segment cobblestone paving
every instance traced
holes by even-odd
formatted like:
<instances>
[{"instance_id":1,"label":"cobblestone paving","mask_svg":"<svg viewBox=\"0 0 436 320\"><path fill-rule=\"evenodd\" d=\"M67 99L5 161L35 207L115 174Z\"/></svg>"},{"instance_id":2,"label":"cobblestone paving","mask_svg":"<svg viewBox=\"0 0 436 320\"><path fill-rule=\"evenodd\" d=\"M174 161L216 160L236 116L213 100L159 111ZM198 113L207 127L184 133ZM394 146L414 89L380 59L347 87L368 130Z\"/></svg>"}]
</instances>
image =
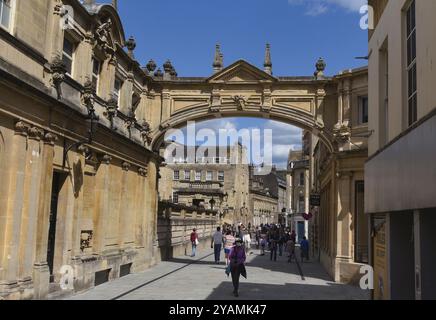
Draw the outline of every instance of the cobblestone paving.
<instances>
[{"instance_id":1,"label":"cobblestone paving","mask_svg":"<svg viewBox=\"0 0 436 320\"><path fill-rule=\"evenodd\" d=\"M332 281L319 263L312 262L300 264L305 280L303 280L296 263L289 264L286 257L279 257L277 262L270 261L268 253L264 256L260 256L258 250L253 250L247 261L248 280L241 277L240 292L240 298L234 298L232 294L233 289L231 279L225 276L225 264L215 265L212 252L200 252L196 258L186 257L179 257L168 262L164 262L144 272L130 275L102 285L83 293L69 298L77 300L107 300L116 298L123 300L260 300L360 300L369 299L369 293L353 286L337 284Z\"/></svg>"}]
</instances>

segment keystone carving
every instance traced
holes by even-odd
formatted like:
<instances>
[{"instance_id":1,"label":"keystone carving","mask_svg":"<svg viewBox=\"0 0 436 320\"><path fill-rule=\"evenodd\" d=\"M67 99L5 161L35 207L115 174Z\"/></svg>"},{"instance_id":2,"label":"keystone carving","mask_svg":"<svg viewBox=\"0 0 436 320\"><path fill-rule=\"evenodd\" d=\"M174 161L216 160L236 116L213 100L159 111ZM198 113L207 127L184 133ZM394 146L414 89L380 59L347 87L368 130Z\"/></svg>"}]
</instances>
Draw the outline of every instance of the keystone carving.
<instances>
[{"instance_id":1,"label":"keystone carving","mask_svg":"<svg viewBox=\"0 0 436 320\"><path fill-rule=\"evenodd\" d=\"M245 110L246 108L247 103L248 99L242 96L236 95L237 96L233 96L232 99L235 103L237 106L238 110Z\"/></svg>"},{"instance_id":2,"label":"keystone carving","mask_svg":"<svg viewBox=\"0 0 436 320\"><path fill-rule=\"evenodd\" d=\"M50 64L50 68L52 73L52 84L55 88L57 93L57 96L58 100L62 99L62 90L61 85L65 80L66 76L67 69L66 71L66 66L62 59L59 55L56 55L52 60Z\"/></svg>"}]
</instances>

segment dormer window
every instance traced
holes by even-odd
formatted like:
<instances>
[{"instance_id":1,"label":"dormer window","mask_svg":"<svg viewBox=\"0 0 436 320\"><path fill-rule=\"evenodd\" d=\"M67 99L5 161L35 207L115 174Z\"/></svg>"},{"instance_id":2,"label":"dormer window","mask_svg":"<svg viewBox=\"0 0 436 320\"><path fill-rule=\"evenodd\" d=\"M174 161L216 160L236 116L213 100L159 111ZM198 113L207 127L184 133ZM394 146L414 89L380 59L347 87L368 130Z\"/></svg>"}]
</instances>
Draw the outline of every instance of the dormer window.
<instances>
[{"instance_id":1,"label":"dormer window","mask_svg":"<svg viewBox=\"0 0 436 320\"><path fill-rule=\"evenodd\" d=\"M64 37L63 50L62 55L62 59L66 67L67 74L72 77L73 67L73 59L74 55L75 47L74 43L69 39L66 37Z\"/></svg>"},{"instance_id":2,"label":"dormer window","mask_svg":"<svg viewBox=\"0 0 436 320\"><path fill-rule=\"evenodd\" d=\"M8 29L10 28L11 14L12 0L0 0L0 25L5 28Z\"/></svg>"},{"instance_id":3,"label":"dormer window","mask_svg":"<svg viewBox=\"0 0 436 320\"><path fill-rule=\"evenodd\" d=\"M133 115L135 115L140 103L141 99L140 95L136 92L133 92L132 97L132 108L131 108Z\"/></svg>"},{"instance_id":4,"label":"dormer window","mask_svg":"<svg viewBox=\"0 0 436 320\"><path fill-rule=\"evenodd\" d=\"M98 91L99 80L101 69L101 62L95 57L93 57L92 60L92 82L96 91L97 93Z\"/></svg>"},{"instance_id":5,"label":"dormer window","mask_svg":"<svg viewBox=\"0 0 436 320\"><path fill-rule=\"evenodd\" d=\"M120 103L120 99L122 84L122 80L117 77L115 80L113 95L114 97L118 102L118 104Z\"/></svg>"}]
</instances>

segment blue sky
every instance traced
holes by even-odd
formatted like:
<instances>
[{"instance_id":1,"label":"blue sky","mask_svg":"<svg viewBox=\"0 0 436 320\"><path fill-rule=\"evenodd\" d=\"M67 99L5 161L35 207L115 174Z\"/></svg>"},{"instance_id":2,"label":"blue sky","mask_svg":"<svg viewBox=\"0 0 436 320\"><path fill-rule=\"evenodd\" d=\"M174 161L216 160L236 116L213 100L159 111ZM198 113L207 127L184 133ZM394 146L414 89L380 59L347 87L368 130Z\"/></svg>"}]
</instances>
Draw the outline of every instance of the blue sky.
<instances>
[{"instance_id":1,"label":"blue sky","mask_svg":"<svg viewBox=\"0 0 436 320\"><path fill-rule=\"evenodd\" d=\"M211 76L215 44L220 43L225 65L229 65L239 59L243 59L261 68L263 66L265 43L271 43L274 76L313 75L315 62L319 57L323 57L327 64L326 75L333 75L342 70L365 65L365 61L355 59L356 56L367 56L367 31L361 30L359 26L360 18L359 7L367 2L363 0L223 0L217 1L202 0L119 0L119 9L127 38L133 35L137 42L135 57L144 66L151 57L160 66L169 58L180 76ZM200 124L211 128L232 127L238 129L255 126L260 128L273 127L274 161L281 166L286 163L288 149L298 148L301 143L301 130L287 125L259 119L223 119Z\"/></svg>"}]
</instances>

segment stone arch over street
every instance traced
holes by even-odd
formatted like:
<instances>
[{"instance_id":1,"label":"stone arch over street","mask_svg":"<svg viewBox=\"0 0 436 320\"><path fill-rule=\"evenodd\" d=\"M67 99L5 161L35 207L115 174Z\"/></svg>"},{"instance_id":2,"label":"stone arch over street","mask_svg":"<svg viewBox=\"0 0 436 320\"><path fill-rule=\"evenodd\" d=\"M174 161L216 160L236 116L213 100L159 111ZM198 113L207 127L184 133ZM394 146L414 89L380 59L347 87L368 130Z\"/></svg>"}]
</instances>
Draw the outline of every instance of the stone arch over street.
<instances>
[{"instance_id":1,"label":"stone arch over street","mask_svg":"<svg viewBox=\"0 0 436 320\"><path fill-rule=\"evenodd\" d=\"M289 124L311 132L323 142L332 154L338 149L333 134L333 127L336 123L330 119L336 119L336 108L328 108L328 102L332 79L322 76L323 68L318 67L317 76L305 77L275 77L243 60L239 60L208 78L179 78L173 81L162 82L162 101L159 112L160 116L158 120L155 115L149 120L154 126L152 147L156 152L162 144L165 134L168 130L186 126L188 121L200 121L231 117L253 117L274 120Z\"/></svg>"}]
</instances>

